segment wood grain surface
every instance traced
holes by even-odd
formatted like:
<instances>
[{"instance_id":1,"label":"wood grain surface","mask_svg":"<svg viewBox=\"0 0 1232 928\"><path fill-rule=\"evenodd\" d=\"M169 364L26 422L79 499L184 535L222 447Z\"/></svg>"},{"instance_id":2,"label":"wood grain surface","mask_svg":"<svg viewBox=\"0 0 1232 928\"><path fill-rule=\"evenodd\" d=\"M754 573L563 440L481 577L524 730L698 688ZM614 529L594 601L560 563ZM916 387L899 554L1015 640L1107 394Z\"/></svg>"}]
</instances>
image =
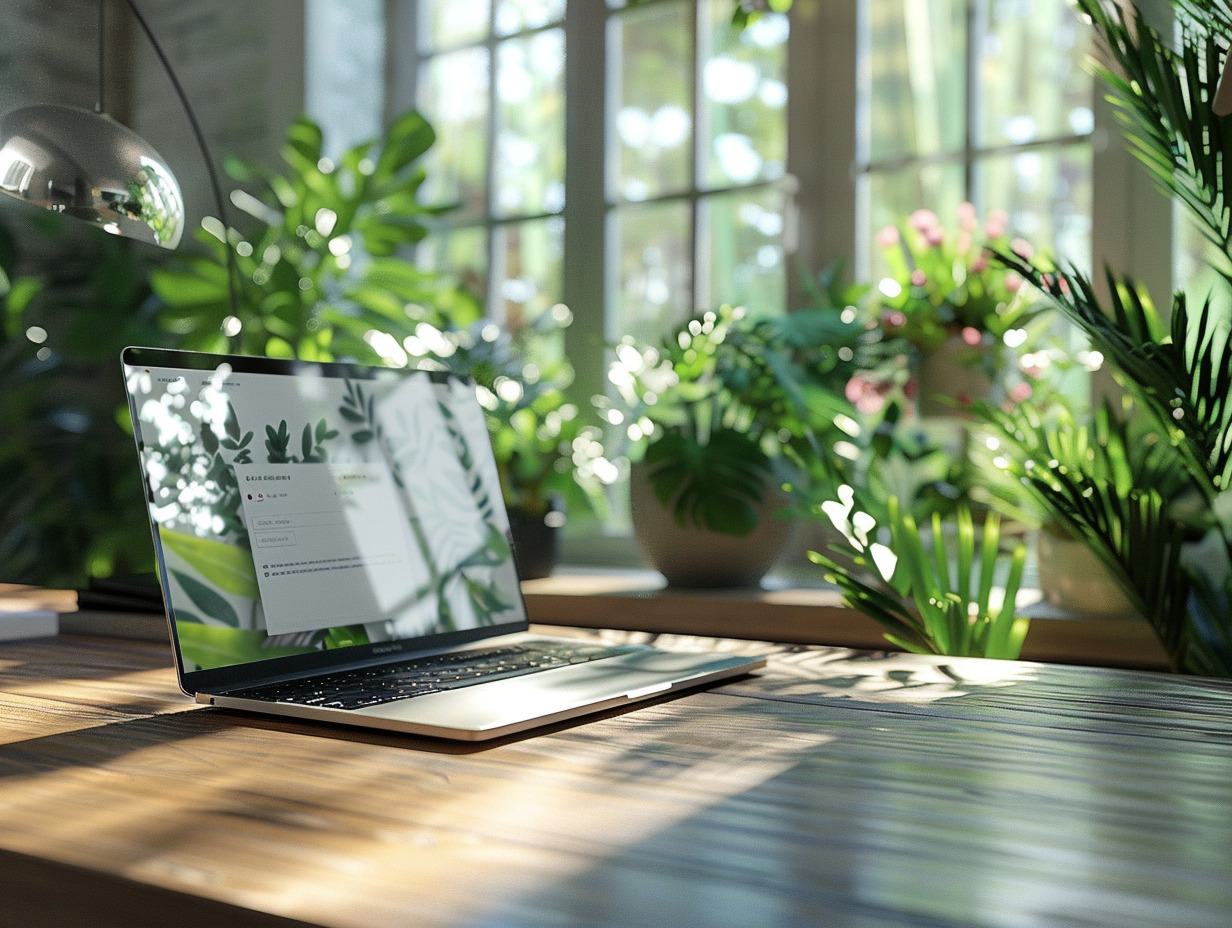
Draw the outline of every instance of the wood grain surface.
<instances>
[{"instance_id":1,"label":"wood grain surface","mask_svg":"<svg viewBox=\"0 0 1232 928\"><path fill-rule=\"evenodd\" d=\"M0 645L0 925L633 926L1229 926L1232 918L1232 685L1147 673L1025 663L944 659L661 637L667 647L763 650L773 653L767 670L727 685L491 744L471 746L197 708L176 690L165 647L142 643L65 637Z\"/></svg>"}]
</instances>

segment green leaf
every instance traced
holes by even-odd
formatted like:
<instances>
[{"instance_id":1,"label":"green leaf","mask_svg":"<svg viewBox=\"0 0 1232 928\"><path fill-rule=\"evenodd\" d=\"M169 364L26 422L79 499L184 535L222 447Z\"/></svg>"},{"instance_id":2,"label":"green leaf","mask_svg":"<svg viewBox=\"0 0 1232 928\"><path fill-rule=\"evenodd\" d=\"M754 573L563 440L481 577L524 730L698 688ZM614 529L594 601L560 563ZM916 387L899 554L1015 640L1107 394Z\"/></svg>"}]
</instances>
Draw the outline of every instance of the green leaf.
<instances>
[{"instance_id":1,"label":"green leaf","mask_svg":"<svg viewBox=\"0 0 1232 928\"><path fill-rule=\"evenodd\" d=\"M183 655L200 669L208 669L304 653L314 650L311 646L268 646L268 634L263 630L243 629L177 622L176 632Z\"/></svg>"},{"instance_id":2,"label":"green leaf","mask_svg":"<svg viewBox=\"0 0 1232 928\"><path fill-rule=\"evenodd\" d=\"M179 571L172 570L171 572L195 606L206 616L233 627L238 626L239 620L234 608L214 589L191 576Z\"/></svg>"},{"instance_id":3,"label":"green leaf","mask_svg":"<svg viewBox=\"0 0 1232 928\"><path fill-rule=\"evenodd\" d=\"M672 510L677 523L725 534L744 535L751 533L758 523L760 506L770 478L769 461L756 443L745 434L731 430L716 430L703 445L679 429L667 432L648 447L645 458L648 476L657 499Z\"/></svg>"},{"instance_id":4,"label":"green leaf","mask_svg":"<svg viewBox=\"0 0 1232 928\"><path fill-rule=\"evenodd\" d=\"M212 539L207 539L166 529L160 529L160 538L164 544L207 580L224 592L252 599L259 599L259 592L255 569L251 553L245 549Z\"/></svg>"}]
</instances>

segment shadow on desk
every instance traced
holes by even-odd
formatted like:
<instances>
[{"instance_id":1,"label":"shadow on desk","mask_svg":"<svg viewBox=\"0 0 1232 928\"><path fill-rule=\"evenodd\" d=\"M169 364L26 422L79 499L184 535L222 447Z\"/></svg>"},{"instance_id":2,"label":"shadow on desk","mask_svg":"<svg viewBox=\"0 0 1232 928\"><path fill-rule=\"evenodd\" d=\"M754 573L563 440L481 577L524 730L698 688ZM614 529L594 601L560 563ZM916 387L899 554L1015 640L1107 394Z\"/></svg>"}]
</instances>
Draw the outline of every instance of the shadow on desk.
<instances>
[{"instance_id":1,"label":"shadow on desk","mask_svg":"<svg viewBox=\"0 0 1232 928\"><path fill-rule=\"evenodd\" d=\"M144 928L148 926L174 926L178 928L212 928L241 924L247 928L302 928L309 923L250 910L205 897L186 898L182 893L94 870L33 857L0 849L0 895L4 924L18 926L89 926L93 928Z\"/></svg>"}]
</instances>

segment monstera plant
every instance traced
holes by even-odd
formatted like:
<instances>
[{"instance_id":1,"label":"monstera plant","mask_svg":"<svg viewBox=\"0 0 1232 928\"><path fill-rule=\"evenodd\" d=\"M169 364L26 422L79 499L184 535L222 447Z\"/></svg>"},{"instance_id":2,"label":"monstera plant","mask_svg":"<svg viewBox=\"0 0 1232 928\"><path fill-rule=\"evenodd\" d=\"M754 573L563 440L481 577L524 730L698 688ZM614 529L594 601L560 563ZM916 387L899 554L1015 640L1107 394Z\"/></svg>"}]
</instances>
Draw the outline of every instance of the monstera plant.
<instances>
[{"instance_id":1,"label":"monstera plant","mask_svg":"<svg viewBox=\"0 0 1232 928\"><path fill-rule=\"evenodd\" d=\"M710 533L707 542L666 540L661 546L644 533L638 539L659 570L680 585L719 585L727 578L746 583L750 573L723 565L709 546L728 545L729 539L753 536L772 520L776 492L811 479L819 462L834 462L828 450L846 421L854 425L851 407L841 393L860 333L858 324L839 313L817 307L777 316L754 318L740 308L724 306L688 319L656 345L640 346L628 338L619 345L608 376L626 404L620 414L633 441L634 531L639 535L639 512L655 512L649 504L642 508L638 487L648 485L656 502L679 529ZM700 546L698 582L686 579L693 569L674 571L656 551ZM752 547L765 557L767 541L755 538Z\"/></svg>"}]
</instances>

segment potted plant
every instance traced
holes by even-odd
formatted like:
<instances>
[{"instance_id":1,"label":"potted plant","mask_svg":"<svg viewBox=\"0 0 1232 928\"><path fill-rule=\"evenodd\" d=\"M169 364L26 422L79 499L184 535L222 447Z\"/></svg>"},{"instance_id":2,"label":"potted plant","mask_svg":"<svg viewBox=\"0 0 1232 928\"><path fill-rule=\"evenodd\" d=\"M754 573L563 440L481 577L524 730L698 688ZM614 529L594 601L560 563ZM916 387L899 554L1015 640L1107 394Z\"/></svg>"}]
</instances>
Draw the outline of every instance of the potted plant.
<instances>
[{"instance_id":1,"label":"potted plant","mask_svg":"<svg viewBox=\"0 0 1232 928\"><path fill-rule=\"evenodd\" d=\"M1101 499L1120 501L1149 492L1157 493L1165 509L1177 519L1188 523L1191 514L1200 518L1201 506L1195 506L1197 489L1176 448L1127 395L1119 404L1106 399L1085 419L1074 414L1068 404L1054 400L1045 408L1028 401L1015 407L982 410L984 418L994 426L998 439L996 461L1028 495L1042 517L1038 541L1039 586L1046 600L1061 607L1090 614L1135 614L1145 607L1141 597L1117 564L1117 549L1103 537L1087 540L1072 508L1060 502L1076 489L1089 490L1087 515L1093 514ZM1201 534L1202 526L1190 525L1189 537ZM1149 571L1150 564L1139 563L1135 572Z\"/></svg>"},{"instance_id":2,"label":"potted plant","mask_svg":"<svg viewBox=\"0 0 1232 928\"><path fill-rule=\"evenodd\" d=\"M976 400L989 398L1009 365L1004 353L1006 333L1023 329L1039 310L1038 299L1021 275L993 260L994 252L1012 250L1029 258L1032 248L1022 240L1011 240L1007 231L1007 215L995 209L981 222L972 203L962 203L958 209L958 227L948 230L932 210L918 209L904 222L881 229L876 238L887 272L873 289L869 308L883 336L882 356L908 355L914 375L913 391L923 415L952 415Z\"/></svg>"},{"instance_id":3,"label":"potted plant","mask_svg":"<svg viewBox=\"0 0 1232 928\"><path fill-rule=\"evenodd\" d=\"M631 502L635 536L648 560L675 586L727 586L755 584L782 553L790 539L789 526L773 514L787 502L778 492L817 477L817 468L838 466L829 448L845 424L854 429L853 408L840 393L855 359L853 352L862 330L857 319L818 306L769 318L753 318L742 309L726 306L687 319L655 346L639 346L628 338L619 344L608 375L626 406L612 417L623 423L632 446Z\"/></svg>"},{"instance_id":4,"label":"potted plant","mask_svg":"<svg viewBox=\"0 0 1232 928\"><path fill-rule=\"evenodd\" d=\"M1178 498L1153 474L1127 491L1115 481L1059 471L1038 486L1053 513L1104 559L1157 633L1176 670L1232 677L1232 525L1226 515L1226 496L1232 476L1232 351L1226 294L1232 287L1232 241L1227 230L1232 209L1223 195L1223 164L1232 153L1232 124L1213 110L1221 70L1216 55L1232 25L1227 9L1175 2L1177 37L1162 38L1133 6L1109 8L1094 0L1078 0L1097 32L1104 57L1098 71L1110 90L1134 149L1158 184L1187 207L1213 248L1210 259L1222 291L1194 308L1182 292L1173 296L1169 320L1161 316L1148 295L1131 281L1107 272L1106 296L1098 293L1090 280L1072 269L1048 273L1011 254L1002 256L1008 267L1033 280L1107 359L1138 412L1168 450L1168 472L1183 471L1193 491ZM1200 566L1189 557L1194 527L1206 528L1207 557Z\"/></svg>"}]
</instances>

